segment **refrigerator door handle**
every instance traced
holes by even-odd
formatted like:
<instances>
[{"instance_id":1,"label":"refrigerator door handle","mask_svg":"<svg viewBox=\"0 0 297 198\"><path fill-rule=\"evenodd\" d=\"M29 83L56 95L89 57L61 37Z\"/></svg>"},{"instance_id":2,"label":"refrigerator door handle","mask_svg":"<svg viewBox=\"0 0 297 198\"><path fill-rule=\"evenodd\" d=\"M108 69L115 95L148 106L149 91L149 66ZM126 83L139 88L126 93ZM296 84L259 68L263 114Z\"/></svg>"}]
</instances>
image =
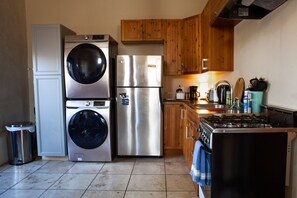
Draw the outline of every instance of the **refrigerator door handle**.
<instances>
[{"instance_id":1,"label":"refrigerator door handle","mask_svg":"<svg viewBox=\"0 0 297 198\"><path fill-rule=\"evenodd\" d=\"M161 110L164 111L164 107L162 95L162 88L159 88L159 97Z\"/></svg>"}]
</instances>

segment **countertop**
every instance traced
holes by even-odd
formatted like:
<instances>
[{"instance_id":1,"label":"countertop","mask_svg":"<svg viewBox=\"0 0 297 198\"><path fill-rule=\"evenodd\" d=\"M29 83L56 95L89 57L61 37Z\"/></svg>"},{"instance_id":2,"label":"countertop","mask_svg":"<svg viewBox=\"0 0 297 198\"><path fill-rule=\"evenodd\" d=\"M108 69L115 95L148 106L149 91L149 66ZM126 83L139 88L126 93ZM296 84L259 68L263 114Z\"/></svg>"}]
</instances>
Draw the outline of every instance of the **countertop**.
<instances>
[{"instance_id":1,"label":"countertop","mask_svg":"<svg viewBox=\"0 0 297 198\"><path fill-rule=\"evenodd\" d=\"M201 115L205 114L206 115L236 115L253 115L253 113L244 113L242 109L228 109L228 107L225 109L200 109L193 107L193 105L198 104L209 104L209 102L205 100L201 99L195 100L179 100L181 99L170 100L166 99L162 101L165 104L175 104L179 103L184 104L193 112L197 113L197 114ZM265 114L265 111L261 111L263 112L254 115L261 115ZM219 103L215 103L213 104L217 104Z\"/></svg>"}]
</instances>

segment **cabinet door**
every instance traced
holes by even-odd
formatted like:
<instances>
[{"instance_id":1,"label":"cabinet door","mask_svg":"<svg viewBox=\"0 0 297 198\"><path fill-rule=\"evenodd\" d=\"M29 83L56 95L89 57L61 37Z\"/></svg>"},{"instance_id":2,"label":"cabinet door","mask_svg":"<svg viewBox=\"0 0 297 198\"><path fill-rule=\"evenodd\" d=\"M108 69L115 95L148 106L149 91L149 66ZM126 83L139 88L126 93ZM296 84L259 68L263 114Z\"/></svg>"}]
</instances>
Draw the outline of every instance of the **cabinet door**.
<instances>
[{"instance_id":1,"label":"cabinet door","mask_svg":"<svg viewBox=\"0 0 297 198\"><path fill-rule=\"evenodd\" d=\"M182 64L184 68L184 74L189 74L200 73L201 71L200 67L201 53L201 28L200 15L195 15L197 16L190 17L183 20L183 51L182 55L183 59Z\"/></svg>"},{"instance_id":2,"label":"cabinet door","mask_svg":"<svg viewBox=\"0 0 297 198\"><path fill-rule=\"evenodd\" d=\"M163 35L164 37L163 28L163 23L161 19L148 19L146 20L122 20L121 23L121 41L124 43L163 43Z\"/></svg>"},{"instance_id":3,"label":"cabinet door","mask_svg":"<svg viewBox=\"0 0 297 198\"><path fill-rule=\"evenodd\" d=\"M143 40L143 27L142 20L121 20L121 40L124 44L124 42L139 41Z\"/></svg>"},{"instance_id":4,"label":"cabinet door","mask_svg":"<svg viewBox=\"0 0 297 198\"><path fill-rule=\"evenodd\" d=\"M183 72L181 62L181 34L182 20L166 20L166 24L165 26L166 28L164 42L164 53L165 71L165 75L181 75Z\"/></svg>"},{"instance_id":5,"label":"cabinet door","mask_svg":"<svg viewBox=\"0 0 297 198\"><path fill-rule=\"evenodd\" d=\"M143 38L144 40L157 41L163 41L163 36L162 20L160 19L151 19L149 20L143 20L143 34L144 32Z\"/></svg>"},{"instance_id":6,"label":"cabinet door","mask_svg":"<svg viewBox=\"0 0 297 198\"><path fill-rule=\"evenodd\" d=\"M35 75L53 75L51 74L57 75L62 73L61 62L62 64L62 53L61 44L62 40L60 38L60 25L43 25L41 26L37 25L33 25L32 28L32 36L33 34L32 43L33 67L33 71Z\"/></svg>"},{"instance_id":7,"label":"cabinet door","mask_svg":"<svg viewBox=\"0 0 297 198\"><path fill-rule=\"evenodd\" d=\"M223 26L217 27L211 26L212 15L213 9L212 11L213 4L216 2L213 0L209 0L201 15L202 19L202 57L201 62L202 72L211 71L233 71L233 57L234 51L233 53L234 45L234 28L229 26Z\"/></svg>"},{"instance_id":8,"label":"cabinet door","mask_svg":"<svg viewBox=\"0 0 297 198\"><path fill-rule=\"evenodd\" d=\"M199 125L199 115L195 113L191 112L191 110L187 109L186 112L186 124L185 128L184 137L183 153L185 158L187 162L187 166L190 171L192 163L194 149L195 143L198 140L199 136L197 129Z\"/></svg>"},{"instance_id":9,"label":"cabinet door","mask_svg":"<svg viewBox=\"0 0 297 198\"><path fill-rule=\"evenodd\" d=\"M34 76L34 94L35 104L36 122L36 126L38 149L38 156L65 156L66 154L65 124L65 113L62 86L62 80L61 76L51 75L53 76Z\"/></svg>"},{"instance_id":10,"label":"cabinet door","mask_svg":"<svg viewBox=\"0 0 297 198\"><path fill-rule=\"evenodd\" d=\"M184 110L180 104L165 104L164 107L164 144L165 154L181 153L182 151L182 138L183 126L182 128L183 122L183 114Z\"/></svg>"}]
</instances>

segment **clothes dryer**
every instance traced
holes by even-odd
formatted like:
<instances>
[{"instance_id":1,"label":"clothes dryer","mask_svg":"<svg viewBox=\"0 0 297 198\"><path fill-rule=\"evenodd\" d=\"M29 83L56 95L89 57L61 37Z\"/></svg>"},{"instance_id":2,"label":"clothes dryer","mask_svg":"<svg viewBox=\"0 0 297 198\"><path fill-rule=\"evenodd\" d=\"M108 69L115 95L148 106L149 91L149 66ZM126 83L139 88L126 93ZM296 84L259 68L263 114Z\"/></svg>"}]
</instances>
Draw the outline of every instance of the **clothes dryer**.
<instances>
[{"instance_id":1,"label":"clothes dryer","mask_svg":"<svg viewBox=\"0 0 297 198\"><path fill-rule=\"evenodd\" d=\"M68 156L69 160L74 161L112 161L112 153L113 144L112 140L113 132L113 118L112 114L111 101L95 100L97 101L86 101L78 100L76 101L72 100L70 101L66 101L66 125L68 148Z\"/></svg>"},{"instance_id":2,"label":"clothes dryer","mask_svg":"<svg viewBox=\"0 0 297 198\"><path fill-rule=\"evenodd\" d=\"M117 50L117 43L110 35L70 35L65 37L64 65L65 75L65 79L66 97L69 99L107 99L114 98L114 91L115 69Z\"/></svg>"}]
</instances>

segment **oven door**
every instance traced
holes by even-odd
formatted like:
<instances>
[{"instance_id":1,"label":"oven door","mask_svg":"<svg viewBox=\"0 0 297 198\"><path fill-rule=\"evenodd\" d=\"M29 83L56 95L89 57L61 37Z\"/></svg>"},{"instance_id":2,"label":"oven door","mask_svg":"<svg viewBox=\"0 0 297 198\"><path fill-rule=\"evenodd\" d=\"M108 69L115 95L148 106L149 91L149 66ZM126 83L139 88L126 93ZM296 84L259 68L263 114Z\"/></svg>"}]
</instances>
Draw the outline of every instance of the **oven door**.
<instances>
[{"instance_id":1,"label":"oven door","mask_svg":"<svg viewBox=\"0 0 297 198\"><path fill-rule=\"evenodd\" d=\"M275 198L285 197L285 183L286 161L287 139L287 133L280 132L268 133L270 132L254 133L244 133L238 130L238 133L214 133L212 137L212 175L211 196L217 198L262 198L264 197Z\"/></svg>"}]
</instances>

